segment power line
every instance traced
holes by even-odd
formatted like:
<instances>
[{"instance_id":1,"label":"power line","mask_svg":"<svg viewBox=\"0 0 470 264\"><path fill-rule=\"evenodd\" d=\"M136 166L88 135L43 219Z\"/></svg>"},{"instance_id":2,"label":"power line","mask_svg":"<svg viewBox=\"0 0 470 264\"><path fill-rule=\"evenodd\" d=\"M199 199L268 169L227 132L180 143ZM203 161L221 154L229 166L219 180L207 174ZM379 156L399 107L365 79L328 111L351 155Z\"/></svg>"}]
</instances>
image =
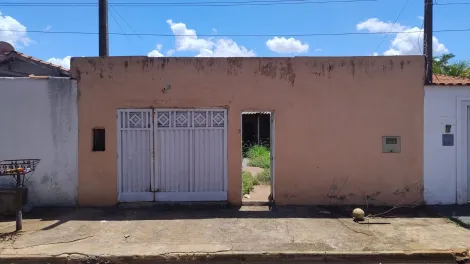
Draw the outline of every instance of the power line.
<instances>
[{"instance_id":1,"label":"power line","mask_svg":"<svg viewBox=\"0 0 470 264\"><path fill-rule=\"evenodd\" d=\"M137 33L132 26L128 23L126 19L124 19L124 17L120 15L120 13L112 6L114 5L109 5L114 12L120 17L131 30L135 33ZM142 41L144 39L139 35L139 37Z\"/></svg>"},{"instance_id":2,"label":"power line","mask_svg":"<svg viewBox=\"0 0 470 264\"><path fill-rule=\"evenodd\" d=\"M122 33L126 36L126 38L129 42L132 47L132 42L128 36L124 31L120 24L117 20L113 13L113 9L110 9L109 12L111 15L113 19L120 29Z\"/></svg>"},{"instance_id":3,"label":"power line","mask_svg":"<svg viewBox=\"0 0 470 264\"><path fill-rule=\"evenodd\" d=\"M218 7L241 6L253 6L276 5L287 5L310 4L319 4L342 3L371 2L376 2L380 0L322 0L318 1L302 0L251 0L247 1L227 1L221 2L214 1L192 2L120 2L108 3L111 5L118 7L149 7L153 6L158 7L193 7L202 6L206 7L209 6ZM20 3L6 2L0 2L0 6L11 7L93 7L97 6L97 3L83 2L74 2L66 3L56 2L58 3L50 2L24 2Z\"/></svg>"},{"instance_id":4,"label":"power line","mask_svg":"<svg viewBox=\"0 0 470 264\"><path fill-rule=\"evenodd\" d=\"M433 5L433 6L442 5L440 6L451 5L470 5L470 2L453 2L443 3L439 3L435 2Z\"/></svg>"},{"instance_id":5,"label":"power line","mask_svg":"<svg viewBox=\"0 0 470 264\"><path fill-rule=\"evenodd\" d=\"M319 0L315 1L307 0L248 0L244 1L211 1L189 2L114 2L108 4L118 7L149 7L153 6L160 7L186 7L209 6L219 7L240 6L246 6L253 5L251 6L264 5L287 5L310 4L323 4L367 2L376 2L380 0ZM6 7L97 7L97 2L71 2L67 3L59 2L0 2L0 5ZM435 3L436 6L457 5L470 5L470 2L450 2L446 3Z\"/></svg>"},{"instance_id":6,"label":"power line","mask_svg":"<svg viewBox=\"0 0 470 264\"><path fill-rule=\"evenodd\" d=\"M128 33L110 32L109 35L124 35L147 36L170 37L187 37L191 36L196 37L264 37L285 36L298 37L321 36L336 36L359 35L376 35L387 34L414 33L418 33L422 31L404 31L382 32L349 32L327 33L317 33L283 34L200 34L188 35L156 33ZM88 35L98 35L98 32L70 31L55 31L33 30L21 31L23 30L18 30L0 29L0 32L8 32L31 33L58 34L65 34ZM465 29L451 29L433 30L438 33L441 32L470 32L470 28Z\"/></svg>"},{"instance_id":7,"label":"power line","mask_svg":"<svg viewBox=\"0 0 470 264\"><path fill-rule=\"evenodd\" d=\"M393 24L388 33L384 35L384 37L377 47L376 50L378 50L389 34L395 26L397 23L401 15L407 6L410 1L411 0L407 0L405 3L405 4L399 13Z\"/></svg>"}]
</instances>

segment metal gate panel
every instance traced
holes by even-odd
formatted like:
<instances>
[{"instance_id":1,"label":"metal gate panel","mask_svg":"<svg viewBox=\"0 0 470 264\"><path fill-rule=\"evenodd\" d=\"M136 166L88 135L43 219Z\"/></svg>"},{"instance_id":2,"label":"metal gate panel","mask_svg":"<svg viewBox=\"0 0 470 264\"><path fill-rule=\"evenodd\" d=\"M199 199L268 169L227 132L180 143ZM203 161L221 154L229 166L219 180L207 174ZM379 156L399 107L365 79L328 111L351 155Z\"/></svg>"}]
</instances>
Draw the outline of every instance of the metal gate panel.
<instances>
[{"instance_id":1,"label":"metal gate panel","mask_svg":"<svg viewBox=\"0 0 470 264\"><path fill-rule=\"evenodd\" d=\"M153 159L152 155L153 147L153 125L152 110L148 109L119 109L118 114L118 202L151 201L154 199L151 188L153 179Z\"/></svg>"},{"instance_id":2,"label":"metal gate panel","mask_svg":"<svg viewBox=\"0 0 470 264\"><path fill-rule=\"evenodd\" d=\"M194 192L215 192L224 190L224 178L219 176L224 175L224 146L223 148L224 140L224 129L219 129L217 130L198 130L194 131L194 177L195 179L193 189Z\"/></svg>"},{"instance_id":3,"label":"metal gate panel","mask_svg":"<svg viewBox=\"0 0 470 264\"><path fill-rule=\"evenodd\" d=\"M226 140L227 114L225 109L155 109L155 118L155 197L155 201L222 201L227 200L227 155Z\"/></svg>"},{"instance_id":4,"label":"metal gate panel","mask_svg":"<svg viewBox=\"0 0 470 264\"><path fill-rule=\"evenodd\" d=\"M157 147L156 164L159 164L156 168L156 186L154 190L156 192L190 192L190 185L189 181L190 177L190 147L189 143L190 139L190 131L186 130L160 130L156 135L156 141L155 143Z\"/></svg>"}]
</instances>

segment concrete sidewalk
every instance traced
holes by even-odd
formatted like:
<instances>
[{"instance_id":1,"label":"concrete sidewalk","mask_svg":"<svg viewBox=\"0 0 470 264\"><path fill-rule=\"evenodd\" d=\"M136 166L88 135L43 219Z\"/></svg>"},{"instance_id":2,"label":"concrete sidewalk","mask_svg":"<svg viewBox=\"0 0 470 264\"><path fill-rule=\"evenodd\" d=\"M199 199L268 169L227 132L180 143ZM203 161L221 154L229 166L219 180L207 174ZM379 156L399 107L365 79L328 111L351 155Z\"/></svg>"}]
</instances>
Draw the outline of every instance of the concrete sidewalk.
<instances>
[{"instance_id":1,"label":"concrete sidewalk","mask_svg":"<svg viewBox=\"0 0 470 264\"><path fill-rule=\"evenodd\" d=\"M243 207L239 209L216 209L157 207L152 206L147 208L67 209L45 209L32 211L24 222L24 231L19 234L10 233L15 229L14 219L0 219L0 262L15 263L29 262L62 263L66 260L72 261L108 261L112 263L154 263L171 260L190 260L237 263L241 261L262 263L273 261L289 263L296 262L322 263L326 261L353 262L376 261L380 262L393 261L397 262L412 261L419 263L428 263L432 261L455 263L455 257L466 259L470 245L470 231L444 218L438 217L423 210L414 210L410 212L392 212L397 216L390 218L376 218L361 224L354 223L348 216L350 208L335 211L314 207L285 207L270 211L265 207ZM385 209L376 208L376 213Z\"/></svg>"}]
</instances>

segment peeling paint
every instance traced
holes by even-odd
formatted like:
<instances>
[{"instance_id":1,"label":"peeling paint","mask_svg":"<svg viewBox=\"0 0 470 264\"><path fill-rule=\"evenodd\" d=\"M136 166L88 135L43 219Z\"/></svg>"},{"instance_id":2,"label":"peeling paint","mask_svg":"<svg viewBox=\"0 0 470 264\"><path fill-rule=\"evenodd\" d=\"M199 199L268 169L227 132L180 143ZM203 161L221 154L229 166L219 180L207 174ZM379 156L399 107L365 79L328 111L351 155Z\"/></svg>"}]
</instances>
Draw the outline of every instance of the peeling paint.
<instances>
[{"instance_id":1,"label":"peeling paint","mask_svg":"<svg viewBox=\"0 0 470 264\"><path fill-rule=\"evenodd\" d=\"M227 58L228 65L227 74L229 75L233 75L237 76L240 73L243 66L242 61L244 59L240 58Z\"/></svg>"},{"instance_id":2,"label":"peeling paint","mask_svg":"<svg viewBox=\"0 0 470 264\"><path fill-rule=\"evenodd\" d=\"M293 68L292 65L291 59L288 59L286 64L281 62L280 73L280 79L288 80L292 87L293 86L294 86L296 76Z\"/></svg>"},{"instance_id":3,"label":"peeling paint","mask_svg":"<svg viewBox=\"0 0 470 264\"><path fill-rule=\"evenodd\" d=\"M161 65L161 69L164 70L164 69L169 62L169 59L167 58L161 58L162 62Z\"/></svg>"},{"instance_id":4,"label":"peeling paint","mask_svg":"<svg viewBox=\"0 0 470 264\"><path fill-rule=\"evenodd\" d=\"M270 63L265 64L261 67L258 68L255 72L256 74L260 74L264 76L272 78L276 78L277 72L277 66L272 62L268 62Z\"/></svg>"},{"instance_id":5,"label":"peeling paint","mask_svg":"<svg viewBox=\"0 0 470 264\"><path fill-rule=\"evenodd\" d=\"M199 72L204 70L204 65L202 60L200 59L195 59L194 68L195 66L195 68L198 72L199 74Z\"/></svg>"},{"instance_id":6,"label":"peeling paint","mask_svg":"<svg viewBox=\"0 0 470 264\"><path fill-rule=\"evenodd\" d=\"M351 60L350 62L352 74L353 77L355 77L356 69L356 65L354 60Z\"/></svg>"},{"instance_id":7,"label":"peeling paint","mask_svg":"<svg viewBox=\"0 0 470 264\"><path fill-rule=\"evenodd\" d=\"M77 66L76 68L76 74L75 78L76 78L79 83L81 79L81 72L79 68Z\"/></svg>"},{"instance_id":8,"label":"peeling paint","mask_svg":"<svg viewBox=\"0 0 470 264\"><path fill-rule=\"evenodd\" d=\"M209 58L207 64L208 66L212 66L216 63L215 62L214 58Z\"/></svg>"},{"instance_id":9,"label":"peeling paint","mask_svg":"<svg viewBox=\"0 0 470 264\"><path fill-rule=\"evenodd\" d=\"M91 66L92 65L94 70L96 71L96 61L92 59L89 59L88 62Z\"/></svg>"}]
</instances>

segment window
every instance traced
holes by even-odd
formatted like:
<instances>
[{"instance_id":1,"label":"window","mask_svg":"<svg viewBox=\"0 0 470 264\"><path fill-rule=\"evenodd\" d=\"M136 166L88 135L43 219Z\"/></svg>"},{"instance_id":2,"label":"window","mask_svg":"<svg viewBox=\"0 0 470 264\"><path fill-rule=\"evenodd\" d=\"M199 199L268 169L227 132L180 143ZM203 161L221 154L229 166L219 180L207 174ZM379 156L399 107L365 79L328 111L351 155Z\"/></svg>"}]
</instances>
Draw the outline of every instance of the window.
<instances>
[{"instance_id":1,"label":"window","mask_svg":"<svg viewBox=\"0 0 470 264\"><path fill-rule=\"evenodd\" d=\"M103 128L93 128L93 142L92 151L95 152L101 151L105 151L105 129Z\"/></svg>"}]
</instances>

